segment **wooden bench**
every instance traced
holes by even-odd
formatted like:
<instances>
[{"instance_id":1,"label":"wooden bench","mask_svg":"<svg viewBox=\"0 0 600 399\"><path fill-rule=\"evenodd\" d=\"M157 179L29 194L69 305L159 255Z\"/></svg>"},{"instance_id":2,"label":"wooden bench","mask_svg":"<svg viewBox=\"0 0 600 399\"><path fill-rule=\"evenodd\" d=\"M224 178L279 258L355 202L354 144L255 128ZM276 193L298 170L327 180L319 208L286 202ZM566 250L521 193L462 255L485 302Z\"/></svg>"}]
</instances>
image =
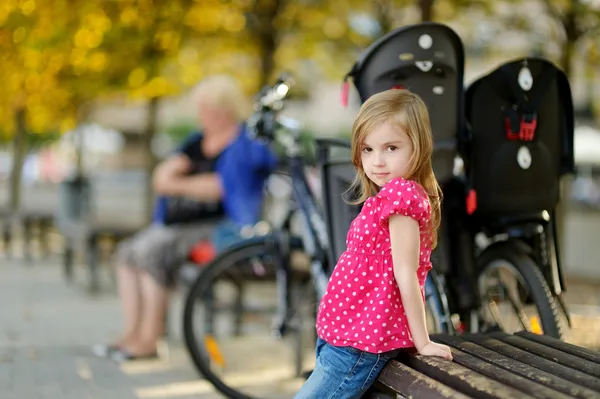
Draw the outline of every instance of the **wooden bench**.
<instances>
[{"instance_id":1,"label":"wooden bench","mask_svg":"<svg viewBox=\"0 0 600 399\"><path fill-rule=\"evenodd\" d=\"M20 225L23 237L24 257L26 261L32 260L32 244L34 236L34 232L37 232L37 240L40 246L42 256L47 256L50 252L48 239L50 230L54 223L54 214L50 211L21 211L18 215L14 215L6 209L0 210L1 230L1 235L5 256L8 258L12 257L13 241L15 237L15 233L14 229L16 225Z\"/></svg>"},{"instance_id":2,"label":"wooden bench","mask_svg":"<svg viewBox=\"0 0 600 399\"><path fill-rule=\"evenodd\" d=\"M508 399L535 398L600 398L600 353L563 342L556 339L527 332L521 332L513 335L504 333L468 334L459 336L437 335L431 336L434 341L449 345L452 349L454 361L450 362L440 358L406 355L389 363L379 376L374 386L364 397L373 399L408 398L504 398Z\"/></svg>"},{"instance_id":3,"label":"wooden bench","mask_svg":"<svg viewBox=\"0 0 600 399\"><path fill-rule=\"evenodd\" d=\"M93 293L98 292L100 288L100 280L99 271L102 258L101 254L100 241L104 238L110 239L114 245L125 238L135 233L141 227L130 225L116 225L88 223L81 221L68 221L60 223L60 230L64 237L65 241L63 256L63 264L65 276L68 281L73 281L73 269L75 252L79 249L85 254L85 258L88 270L88 290Z\"/></svg>"}]
</instances>

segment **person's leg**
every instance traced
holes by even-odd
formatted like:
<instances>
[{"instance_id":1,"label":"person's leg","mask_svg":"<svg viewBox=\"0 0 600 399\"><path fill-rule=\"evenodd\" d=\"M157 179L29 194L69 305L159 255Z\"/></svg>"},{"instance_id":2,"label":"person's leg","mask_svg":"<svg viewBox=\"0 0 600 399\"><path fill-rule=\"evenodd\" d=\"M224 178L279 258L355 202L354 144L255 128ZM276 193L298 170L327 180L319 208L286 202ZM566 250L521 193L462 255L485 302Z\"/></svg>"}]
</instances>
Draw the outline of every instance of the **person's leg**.
<instances>
[{"instance_id":1,"label":"person's leg","mask_svg":"<svg viewBox=\"0 0 600 399\"><path fill-rule=\"evenodd\" d=\"M138 335L137 333L135 341L129 341L124 347L128 354L135 357L148 356L155 354L157 351L157 345L164 332L165 326L164 324L165 316L169 301L169 288L158 283L154 276L143 270L140 274L141 297L143 302Z\"/></svg>"},{"instance_id":2,"label":"person's leg","mask_svg":"<svg viewBox=\"0 0 600 399\"><path fill-rule=\"evenodd\" d=\"M165 330L165 315L168 308L170 291L175 284L179 267L185 262L193 245L200 240L209 238L213 226L204 224L200 226L164 226L156 227L143 243L136 248L136 262L141 265L138 276L141 297L141 311L136 334L133 340L128 340L121 350L126 358L132 358L150 356L156 354L157 345Z\"/></svg>"},{"instance_id":3,"label":"person's leg","mask_svg":"<svg viewBox=\"0 0 600 399\"><path fill-rule=\"evenodd\" d=\"M140 325L141 303L141 288L139 279L140 273L138 266L136 252L138 252L138 247L146 241L146 237L151 234L152 226L138 232L120 243L117 248L114 255L114 262L116 266L117 288L123 314L124 331L118 338L108 345L94 345L93 352L99 356L107 356L130 342L136 341Z\"/></svg>"},{"instance_id":4,"label":"person's leg","mask_svg":"<svg viewBox=\"0 0 600 399\"><path fill-rule=\"evenodd\" d=\"M310 377L296 394L294 399L310 399L314 398L325 399L356 399L361 397L374 382L378 374L393 356L389 354L372 354L349 347L336 347L319 340L317 344L317 359L315 367Z\"/></svg>"},{"instance_id":5,"label":"person's leg","mask_svg":"<svg viewBox=\"0 0 600 399\"><path fill-rule=\"evenodd\" d=\"M141 305L141 283L140 281L141 271L134 267L123 264L117 265L117 278L118 292L121 304L123 314L124 332L121 338L114 343L113 346L120 347L136 341L138 339L140 331L140 324L142 308Z\"/></svg>"}]
</instances>

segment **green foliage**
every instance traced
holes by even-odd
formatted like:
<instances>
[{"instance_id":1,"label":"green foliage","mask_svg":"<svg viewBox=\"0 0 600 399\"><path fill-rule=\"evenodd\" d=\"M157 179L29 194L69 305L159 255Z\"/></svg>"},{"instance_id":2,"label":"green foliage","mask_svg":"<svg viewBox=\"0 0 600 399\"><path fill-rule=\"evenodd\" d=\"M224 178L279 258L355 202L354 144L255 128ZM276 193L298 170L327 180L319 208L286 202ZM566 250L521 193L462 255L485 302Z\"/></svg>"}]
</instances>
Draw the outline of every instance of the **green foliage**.
<instances>
[{"instance_id":1,"label":"green foliage","mask_svg":"<svg viewBox=\"0 0 600 399\"><path fill-rule=\"evenodd\" d=\"M195 121L189 120L182 120L168 126L164 129L164 133L175 143L179 143L183 141L188 135L195 131L199 130L198 126Z\"/></svg>"}]
</instances>

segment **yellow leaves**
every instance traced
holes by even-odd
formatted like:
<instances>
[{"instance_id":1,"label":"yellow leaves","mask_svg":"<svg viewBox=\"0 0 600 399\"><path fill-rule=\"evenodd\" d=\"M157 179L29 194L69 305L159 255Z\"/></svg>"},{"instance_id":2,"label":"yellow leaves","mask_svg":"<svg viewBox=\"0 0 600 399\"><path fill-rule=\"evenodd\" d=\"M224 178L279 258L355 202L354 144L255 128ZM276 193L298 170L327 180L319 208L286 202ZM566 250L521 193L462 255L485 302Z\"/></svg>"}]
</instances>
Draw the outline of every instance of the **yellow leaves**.
<instances>
[{"instance_id":1,"label":"yellow leaves","mask_svg":"<svg viewBox=\"0 0 600 399\"><path fill-rule=\"evenodd\" d=\"M178 60L179 64L183 66L185 66L191 64L196 64L198 61L198 56L199 58L198 52L195 48L191 47L184 47L179 53Z\"/></svg>"},{"instance_id":2,"label":"yellow leaves","mask_svg":"<svg viewBox=\"0 0 600 399\"><path fill-rule=\"evenodd\" d=\"M70 62L71 64L74 68L82 70L84 67L86 60L86 56L87 52L85 49L81 48L75 48L71 51L70 58Z\"/></svg>"},{"instance_id":3,"label":"yellow leaves","mask_svg":"<svg viewBox=\"0 0 600 399\"><path fill-rule=\"evenodd\" d=\"M0 10L4 10L6 13L10 13L16 9L18 5L18 0L5 0L1 2L0 3Z\"/></svg>"},{"instance_id":4,"label":"yellow leaves","mask_svg":"<svg viewBox=\"0 0 600 399\"><path fill-rule=\"evenodd\" d=\"M129 96L133 98L147 98L160 97L169 95L174 94L177 90L174 84L173 84L163 77L155 77L140 86L129 91Z\"/></svg>"},{"instance_id":5,"label":"yellow leaves","mask_svg":"<svg viewBox=\"0 0 600 399\"><path fill-rule=\"evenodd\" d=\"M101 72L107 67L108 63L108 58L106 53L100 51L94 53L89 57L88 64L90 70L94 72Z\"/></svg>"},{"instance_id":6,"label":"yellow leaves","mask_svg":"<svg viewBox=\"0 0 600 399\"><path fill-rule=\"evenodd\" d=\"M221 25L221 20L223 13L226 9L217 5L207 5L203 4L193 6L184 17L184 23L199 32L213 32L219 29Z\"/></svg>"},{"instance_id":7,"label":"yellow leaves","mask_svg":"<svg viewBox=\"0 0 600 399\"><path fill-rule=\"evenodd\" d=\"M13 41L16 45L17 44L23 41L26 37L27 32L26 28L21 26L16 29L15 30L13 33Z\"/></svg>"},{"instance_id":8,"label":"yellow leaves","mask_svg":"<svg viewBox=\"0 0 600 399\"><path fill-rule=\"evenodd\" d=\"M325 20L323 27L323 31L326 37L333 39L337 39L342 37L346 32L346 28L338 18L334 17L330 17Z\"/></svg>"},{"instance_id":9,"label":"yellow leaves","mask_svg":"<svg viewBox=\"0 0 600 399\"><path fill-rule=\"evenodd\" d=\"M26 69L34 71L38 70L40 67L42 59L42 54L40 51L34 50L25 49L22 53L23 61L23 65Z\"/></svg>"},{"instance_id":10,"label":"yellow leaves","mask_svg":"<svg viewBox=\"0 0 600 399\"><path fill-rule=\"evenodd\" d=\"M20 89L23 82L23 78L19 75L15 73L9 75L7 88L9 92L15 92L19 90Z\"/></svg>"},{"instance_id":11,"label":"yellow leaves","mask_svg":"<svg viewBox=\"0 0 600 399\"><path fill-rule=\"evenodd\" d=\"M137 11L134 7L128 6L121 12L120 17L120 21L123 25L128 26L134 25L134 24L138 18L139 20L139 15Z\"/></svg>"},{"instance_id":12,"label":"yellow leaves","mask_svg":"<svg viewBox=\"0 0 600 399\"><path fill-rule=\"evenodd\" d=\"M60 71L63 66L65 62L65 56L62 54L55 54L50 57L48 64L47 69L50 73L54 74Z\"/></svg>"},{"instance_id":13,"label":"yellow leaves","mask_svg":"<svg viewBox=\"0 0 600 399\"><path fill-rule=\"evenodd\" d=\"M188 64L189 65L183 66L180 76L181 82L186 86L191 86L201 79L202 75L202 71L201 66Z\"/></svg>"},{"instance_id":14,"label":"yellow leaves","mask_svg":"<svg viewBox=\"0 0 600 399\"><path fill-rule=\"evenodd\" d=\"M166 51L175 48L179 46L180 37L179 33L171 30L167 31L160 32L155 35L155 41L159 50Z\"/></svg>"},{"instance_id":15,"label":"yellow leaves","mask_svg":"<svg viewBox=\"0 0 600 399\"><path fill-rule=\"evenodd\" d=\"M142 68L135 68L129 75L128 79L128 83L131 88L137 88L139 87L145 82L146 78L146 71Z\"/></svg>"},{"instance_id":16,"label":"yellow leaves","mask_svg":"<svg viewBox=\"0 0 600 399\"><path fill-rule=\"evenodd\" d=\"M161 77L156 77L149 82L143 89L144 95L149 98L165 96L170 93L175 89L172 84L169 83L165 78Z\"/></svg>"},{"instance_id":17,"label":"yellow leaves","mask_svg":"<svg viewBox=\"0 0 600 399\"><path fill-rule=\"evenodd\" d=\"M300 19L302 26L309 29L313 29L322 25L324 17L323 13L319 10L311 9L305 9L300 14Z\"/></svg>"},{"instance_id":18,"label":"yellow leaves","mask_svg":"<svg viewBox=\"0 0 600 399\"><path fill-rule=\"evenodd\" d=\"M0 45L3 46L8 45L11 43L12 39L10 32L8 30L4 30L0 29Z\"/></svg>"},{"instance_id":19,"label":"yellow leaves","mask_svg":"<svg viewBox=\"0 0 600 399\"><path fill-rule=\"evenodd\" d=\"M109 30L112 25L110 20L101 9L100 11L87 15L84 20L85 25L87 25L89 29L98 33L103 33Z\"/></svg>"},{"instance_id":20,"label":"yellow leaves","mask_svg":"<svg viewBox=\"0 0 600 399\"><path fill-rule=\"evenodd\" d=\"M77 47L92 49L96 48L101 44L102 40L102 34L98 32L90 30L86 28L81 28L76 34L74 38L74 42Z\"/></svg>"},{"instance_id":21,"label":"yellow leaves","mask_svg":"<svg viewBox=\"0 0 600 399\"><path fill-rule=\"evenodd\" d=\"M244 16L238 13L229 13L223 17L223 25L224 29L230 32L235 33L242 31L245 27L246 23L246 20Z\"/></svg>"},{"instance_id":22,"label":"yellow leaves","mask_svg":"<svg viewBox=\"0 0 600 399\"><path fill-rule=\"evenodd\" d=\"M20 8L21 8L22 13L27 16L31 14L35 9L36 5L34 0L27 0L22 3Z\"/></svg>"},{"instance_id":23,"label":"yellow leaves","mask_svg":"<svg viewBox=\"0 0 600 399\"><path fill-rule=\"evenodd\" d=\"M32 75L28 77L27 77L25 81L25 89L30 92L33 92L37 90L40 84L40 75Z\"/></svg>"},{"instance_id":24,"label":"yellow leaves","mask_svg":"<svg viewBox=\"0 0 600 399\"><path fill-rule=\"evenodd\" d=\"M69 117L62 119L59 125L59 130L61 134L69 131L75 128L76 124L76 121L74 117Z\"/></svg>"}]
</instances>

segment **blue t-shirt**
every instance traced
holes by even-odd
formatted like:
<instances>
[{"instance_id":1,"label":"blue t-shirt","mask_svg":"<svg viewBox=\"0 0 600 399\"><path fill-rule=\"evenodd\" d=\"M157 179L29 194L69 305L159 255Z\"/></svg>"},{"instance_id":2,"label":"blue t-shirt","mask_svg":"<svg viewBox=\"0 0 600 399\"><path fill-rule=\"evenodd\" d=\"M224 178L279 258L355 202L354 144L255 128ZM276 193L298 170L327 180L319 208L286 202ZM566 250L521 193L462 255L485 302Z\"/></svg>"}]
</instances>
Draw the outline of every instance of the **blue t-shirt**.
<instances>
[{"instance_id":1,"label":"blue t-shirt","mask_svg":"<svg viewBox=\"0 0 600 399\"><path fill-rule=\"evenodd\" d=\"M277 164L277 159L274 153L267 144L251 139L248 134L245 125L241 125L238 137L228 146L223 151L214 161L214 172L218 173L221 179L223 190L223 195L221 202L225 214L230 221L240 225L254 224L260 220L264 196L264 183ZM158 198L153 219L155 223L166 224L169 198L163 196ZM177 153L184 153L185 149L196 144L196 148L200 149L201 133L194 133L188 137L180 147Z\"/></svg>"}]
</instances>

